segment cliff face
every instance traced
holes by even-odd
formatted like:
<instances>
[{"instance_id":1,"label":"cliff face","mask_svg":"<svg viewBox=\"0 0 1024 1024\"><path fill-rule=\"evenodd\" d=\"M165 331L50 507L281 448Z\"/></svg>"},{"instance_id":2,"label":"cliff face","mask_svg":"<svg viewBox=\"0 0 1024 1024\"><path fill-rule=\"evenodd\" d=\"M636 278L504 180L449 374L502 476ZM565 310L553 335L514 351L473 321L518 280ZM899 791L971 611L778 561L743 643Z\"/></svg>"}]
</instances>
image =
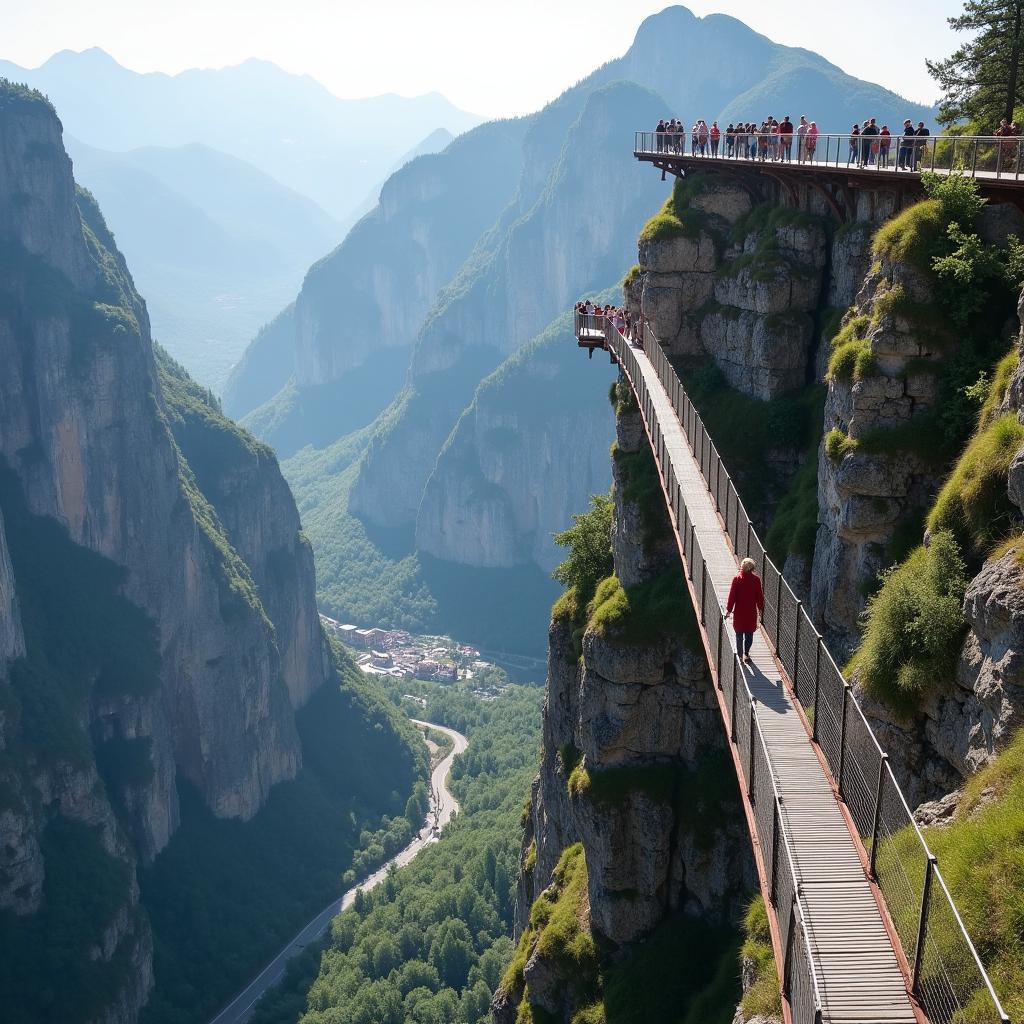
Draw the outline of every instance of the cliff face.
<instances>
[{"instance_id":1,"label":"cliff face","mask_svg":"<svg viewBox=\"0 0 1024 1024\"><path fill-rule=\"evenodd\" d=\"M464 408L470 403L477 381L547 325L582 292L614 280L644 215L660 187L646 182L638 192L631 155L616 144L636 118L655 118L661 101L638 87L621 84L592 94L574 120L563 148L547 145L548 180L527 213L508 225L486 260L468 268L440 298L419 336L410 373L410 383L370 446L351 495L350 506L360 517L381 527L413 526L432 465ZM532 179L521 186L521 193L534 186ZM555 109L550 117L560 119L564 112ZM600 195L600 216L593 208Z\"/></svg>"},{"instance_id":2,"label":"cliff face","mask_svg":"<svg viewBox=\"0 0 1024 1024\"><path fill-rule=\"evenodd\" d=\"M224 419L178 367L158 373L144 305L91 196L76 192L57 117L41 96L0 84L0 353L5 369L0 385L0 904L0 931L20 948L75 895L67 864L80 856L81 888L103 894L64 966L106 978L101 997L70 1008L68 1019L131 1021L152 987L151 940L135 882L135 861L153 859L179 824L177 773L194 784L217 816L249 818L260 808L274 782L294 777L302 759L293 713L329 674L316 610L311 553L300 535L297 511L272 455Z\"/></svg>"},{"instance_id":3,"label":"cliff face","mask_svg":"<svg viewBox=\"0 0 1024 1024\"><path fill-rule=\"evenodd\" d=\"M551 536L565 525L565 509L584 507L590 494L607 490L608 472L604 448L611 431L611 415L606 405L593 402L600 377L599 369L589 365L582 373L578 351L564 343L572 324L562 316L535 341L521 350L483 382L441 452L424 490L416 521L416 548L436 557L465 565L508 567L533 563L550 572L561 558Z\"/></svg>"},{"instance_id":4,"label":"cliff face","mask_svg":"<svg viewBox=\"0 0 1024 1024\"><path fill-rule=\"evenodd\" d=\"M688 596L681 590L679 612L659 626L646 620L647 634L638 641L625 622L609 627L596 615L584 629L557 612L551 624L541 768L533 786L524 836L524 866L519 885L516 928L525 960L521 975L497 992L494 1021L513 1021L521 1001L566 1019L578 1009L572 976L531 929L530 907L549 886L558 887L559 862L574 843L581 843L587 878L585 908L588 930L610 961L679 913L715 923L732 921L754 885L753 865L710 676L692 624ZM671 540L664 511L640 506L630 495L648 448L636 407L618 415L614 478L613 563L617 580L635 600L649 586L683 587L678 555Z\"/></svg>"}]
</instances>

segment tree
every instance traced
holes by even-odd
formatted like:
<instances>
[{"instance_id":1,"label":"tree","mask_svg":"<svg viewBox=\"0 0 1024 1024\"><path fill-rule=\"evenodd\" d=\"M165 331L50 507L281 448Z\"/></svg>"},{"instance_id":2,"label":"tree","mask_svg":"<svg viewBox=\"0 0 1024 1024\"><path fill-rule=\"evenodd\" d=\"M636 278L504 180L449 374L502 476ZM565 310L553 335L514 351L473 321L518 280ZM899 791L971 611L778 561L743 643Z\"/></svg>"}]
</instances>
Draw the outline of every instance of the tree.
<instances>
[{"instance_id":1,"label":"tree","mask_svg":"<svg viewBox=\"0 0 1024 1024\"><path fill-rule=\"evenodd\" d=\"M926 62L929 72L942 89L939 120L947 125L964 120L974 122L983 133L993 132L1001 119L1013 120L1015 109L1024 103L1024 0L965 0L963 14L947 20L955 32L972 32L972 38L944 60Z\"/></svg>"},{"instance_id":2,"label":"tree","mask_svg":"<svg viewBox=\"0 0 1024 1024\"><path fill-rule=\"evenodd\" d=\"M554 535L554 542L569 549L569 556L553 570L552 576L566 587L575 587L581 604L585 604L592 597L598 583L613 572L613 564L610 535L613 517L613 505L610 496L594 495L591 499L591 508L586 512L573 515L573 527Z\"/></svg>"}]
</instances>

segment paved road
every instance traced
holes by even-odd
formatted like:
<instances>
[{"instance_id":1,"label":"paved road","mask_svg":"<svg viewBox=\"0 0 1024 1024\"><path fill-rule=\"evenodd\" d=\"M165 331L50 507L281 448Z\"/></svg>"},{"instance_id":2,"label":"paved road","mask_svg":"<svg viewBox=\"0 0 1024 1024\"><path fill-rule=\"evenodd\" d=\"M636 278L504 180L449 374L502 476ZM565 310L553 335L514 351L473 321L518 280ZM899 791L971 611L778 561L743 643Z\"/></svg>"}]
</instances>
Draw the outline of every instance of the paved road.
<instances>
[{"instance_id":1,"label":"paved road","mask_svg":"<svg viewBox=\"0 0 1024 1024\"><path fill-rule=\"evenodd\" d=\"M258 1000L281 980L290 959L326 933L332 920L340 911L349 907L354 901L357 889L370 890L384 881L391 864L401 867L409 863L428 845L437 841L440 832L458 809L458 803L447 787L447 778L454 758L469 745L466 737L452 729L413 719L416 725L426 726L446 734L454 741L453 749L433 770L431 777L430 806L422 829L410 843L378 870L334 901L311 920L285 945L248 986L211 1020L210 1024L243 1024L249 1019Z\"/></svg>"}]
</instances>

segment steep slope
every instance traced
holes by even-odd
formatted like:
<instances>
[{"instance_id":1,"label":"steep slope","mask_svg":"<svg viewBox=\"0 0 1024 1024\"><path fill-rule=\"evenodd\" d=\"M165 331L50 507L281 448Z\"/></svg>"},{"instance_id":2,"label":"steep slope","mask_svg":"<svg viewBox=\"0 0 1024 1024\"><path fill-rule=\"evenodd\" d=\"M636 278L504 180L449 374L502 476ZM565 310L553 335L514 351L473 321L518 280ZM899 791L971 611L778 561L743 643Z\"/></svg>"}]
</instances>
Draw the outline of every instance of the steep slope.
<instances>
[{"instance_id":1,"label":"steep slope","mask_svg":"<svg viewBox=\"0 0 1024 1024\"><path fill-rule=\"evenodd\" d=\"M27 83L49 95L61 110L69 133L90 145L119 152L145 146L176 147L199 142L251 163L287 186L311 198L341 220L415 143L440 126L458 135L481 120L456 108L437 93L407 99L393 94L353 101L337 98L309 76L289 74L270 62L252 59L231 68L188 70L176 75L131 72L100 49L81 52L61 51L33 70L0 60L0 75Z\"/></svg>"},{"instance_id":2,"label":"steep slope","mask_svg":"<svg viewBox=\"0 0 1024 1024\"><path fill-rule=\"evenodd\" d=\"M136 864L152 864L178 830L185 790L210 819L254 819L277 784L297 778L306 748L295 714L340 680L315 615L312 556L299 531L298 514L272 454L221 416L213 399L164 357L158 372L145 308L93 198L75 187L54 109L38 94L0 81L0 354L7 369L0 383L0 688L0 832L0 938L9 954L0 973L0 999L10 1020L134 1021L153 984L151 931L136 879ZM354 699L336 716L362 745L383 743L395 771L378 810L410 783L415 764L409 745L387 713Z\"/></svg>"},{"instance_id":3,"label":"steep slope","mask_svg":"<svg viewBox=\"0 0 1024 1024\"><path fill-rule=\"evenodd\" d=\"M279 340L286 347L280 361L288 369L279 380L278 389L291 377L303 394L302 403L325 407L315 421L290 425L275 407L273 428L259 431L285 454L309 442L320 445L370 421L398 390L418 328L437 291L446 283L508 201L518 179L522 162L521 139L527 125L524 120L492 123L466 134L440 153L419 156L393 175L381 189L379 205L353 228L339 248L310 268L295 304L294 335ZM251 370L245 359L233 374L225 392L228 409L241 416L254 408L263 389L249 383ZM379 402L365 418L354 422L344 415L346 404L369 387ZM269 410L261 410L254 424L266 423ZM262 350L278 340L259 339Z\"/></svg>"},{"instance_id":4,"label":"steep slope","mask_svg":"<svg viewBox=\"0 0 1024 1024\"><path fill-rule=\"evenodd\" d=\"M257 325L264 322L291 297L310 263L331 249L341 236L341 227L316 204L281 185L249 164L197 144L178 148L150 148L112 154L72 140L68 146L78 181L95 195L149 302L154 334L206 384L219 389Z\"/></svg>"},{"instance_id":5,"label":"steep slope","mask_svg":"<svg viewBox=\"0 0 1024 1024\"><path fill-rule=\"evenodd\" d=\"M367 453L351 497L352 511L373 524L391 528L413 525L430 469L449 432L470 400L477 380L541 329L580 294L605 286L625 263L639 227L662 188L648 177L638 188L632 154L615 144L638 118L656 117L663 102L647 91L622 82L591 94L573 123L541 193L527 213L512 223L486 258L467 268L439 299L418 338L407 387L385 419Z\"/></svg>"}]
</instances>

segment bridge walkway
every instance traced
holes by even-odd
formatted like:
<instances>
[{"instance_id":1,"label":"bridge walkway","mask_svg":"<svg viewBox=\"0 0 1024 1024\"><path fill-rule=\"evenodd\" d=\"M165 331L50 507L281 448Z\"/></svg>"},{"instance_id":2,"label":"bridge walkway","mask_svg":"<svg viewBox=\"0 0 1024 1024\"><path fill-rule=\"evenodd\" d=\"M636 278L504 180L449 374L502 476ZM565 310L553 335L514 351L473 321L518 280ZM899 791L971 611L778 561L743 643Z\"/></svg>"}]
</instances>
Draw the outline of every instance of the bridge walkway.
<instances>
[{"instance_id":1,"label":"bridge walkway","mask_svg":"<svg viewBox=\"0 0 1024 1024\"><path fill-rule=\"evenodd\" d=\"M912 1024L916 1017L903 972L832 785L814 750L763 628L755 634L750 666L742 666L748 690L756 702L756 717L776 783L785 830L790 839L797 887L803 899L803 923L820 990L822 1020L834 1022L889 1024ZM663 458L672 466L706 571L706 588L713 591L721 609L725 606L731 582L737 571L737 561L699 466L655 369L643 351L635 351L634 373L642 374L649 403L648 414L658 420ZM726 631L731 654L735 654L735 636L731 629Z\"/></svg>"},{"instance_id":2,"label":"bridge walkway","mask_svg":"<svg viewBox=\"0 0 1024 1024\"><path fill-rule=\"evenodd\" d=\"M618 363L635 396L655 458L730 743L770 923L787 1024L928 1022L939 1024L1010 1024L938 868L857 699L809 617L762 545L706 428L650 327L627 319L626 337L605 320L605 348ZM766 598L761 629L755 634L751 665L741 664L723 610L738 558L750 556L759 565ZM593 329L590 318L577 316L577 329Z\"/></svg>"}]
</instances>

